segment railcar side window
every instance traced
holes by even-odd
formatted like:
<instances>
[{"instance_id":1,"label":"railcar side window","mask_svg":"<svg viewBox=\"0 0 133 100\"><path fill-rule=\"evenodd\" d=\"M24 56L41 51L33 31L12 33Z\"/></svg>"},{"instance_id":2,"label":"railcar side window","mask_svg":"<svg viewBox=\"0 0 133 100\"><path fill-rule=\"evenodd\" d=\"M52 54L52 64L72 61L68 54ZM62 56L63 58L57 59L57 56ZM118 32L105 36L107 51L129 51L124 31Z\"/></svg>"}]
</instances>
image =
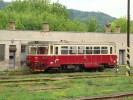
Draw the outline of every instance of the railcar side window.
<instances>
[{"instance_id":1,"label":"railcar side window","mask_svg":"<svg viewBox=\"0 0 133 100\"><path fill-rule=\"evenodd\" d=\"M53 54L53 46L50 46L50 54Z\"/></svg>"},{"instance_id":2,"label":"railcar side window","mask_svg":"<svg viewBox=\"0 0 133 100\"><path fill-rule=\"evenodd\" d=\"M92 54L92 47L86 47L86 54Z\"/></svg>"},{"instance_id":3,"label":"railcar side window","mask_svg":"<svg viewBox=\"0 0 133 100\"><path fill-rule=\"evenodd\" d=\"M37 54L48 54L48 47L38 47Z\"/></svg>"},{"instance_id":4,"label":"railcar side window","mask_svg":"<svg viewBox=\"0 0 133 100\"><path fill-rule=\"evenodd\" d=\"M100 54L100 47L94 47L94 54Z\"/></svg>"},{"instance_id":5,"label":"railcar side window","mask_svg":"<svg viewBox=\"0 0 133 100\"><path fill-rule=\"evenodd\" d=\"M84 54L85 52L85 47L83 46L79 46L78 49L78 54Z\"/></svg>"},{"instance_id":6,"label":"railcar side window","mask_svg":"<svg viewBox=\"0 0 133 100\"><path fill-rule=\"evenodd\" d=\"M61 54L68 54L68 46L61 46Z\"/></svg>"},{"instance_id":7,"label":"railcar side window","mask_svg":"<svg viewBox=\"0 0 133 100\"><path fill-rule=\"evenodd\" d=\"M101 48L101 54L108 54L108 47L104 47L106 46L102 47Z\"/></svg>"},{"instance_id":8,"label":"railcar side window","mask_svg":"<svg viewBox=\"0 0 133 100\"><path fill-rule=\"evenodd\" d=\"M36 54L37 48L38 47L31 47L30 52L30 54Z\"/></svg>"},{"instance_id":9,"label":"railcar side window","mask_svg":"<svg viewBox=\"0 0 133 100\"><path fill-rule=\"evenodd\" d=\"M113 52L113 48L111 46L110 48L110 54L114 53Z\"/></svg>"},{"instance_id":10,"label":"railcar side window","mask_svg":"<svg viewBox=\"0 0 133 100\"><path fill-rule=\"evenodd\" d=\"M77 46L70 46L70 48L69 53L72 54L77 54Z\"/></svg>"},{"instance_id":11,"label":"railcar side window","mask_svg":"<svg viewBox=\"0 0 133 100\"><path fill-rule=\"evenodd\" d=\"M55 47L55 54L58 54L58 47Z\"/></svg>"}]
</instances>

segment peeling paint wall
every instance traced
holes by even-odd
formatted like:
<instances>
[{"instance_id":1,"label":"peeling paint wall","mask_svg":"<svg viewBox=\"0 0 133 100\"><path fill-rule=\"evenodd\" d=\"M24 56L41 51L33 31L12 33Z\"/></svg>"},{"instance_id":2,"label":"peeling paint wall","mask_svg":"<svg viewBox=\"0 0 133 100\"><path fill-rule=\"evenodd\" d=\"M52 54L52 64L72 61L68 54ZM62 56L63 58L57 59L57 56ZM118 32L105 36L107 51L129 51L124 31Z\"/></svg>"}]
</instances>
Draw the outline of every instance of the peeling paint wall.
<instances>
[{"instance_id":1,"label":"peeling paint wall","mask_svg":"<svg viewBox=\"0 0 133 100\"><path fill-rule=\"evenodd\" d=\"M21 59L22 61L21 56L23 56L22 52L21 54L21 45L27 45L27 43L28 41L15 40L11 41L13 40L2 40L4 41L0 40L0 44L4 44L5 45L4 48L5 48L4 51L5 49L4 60L0 61L0 72L2 70L6 70L12 68L19 68L21 65L22 62ZM9 57L13 54L11 54L12 52L10 50L10 46L12 46L13 44L16 48L16 51L14 51L15 55L14 56L14 60L12 59L13 60L9 59L12 57ZM25 66L25 64L22 65ZM25 55L24 56L25 58Z\"/></svg>"}]
</instances>

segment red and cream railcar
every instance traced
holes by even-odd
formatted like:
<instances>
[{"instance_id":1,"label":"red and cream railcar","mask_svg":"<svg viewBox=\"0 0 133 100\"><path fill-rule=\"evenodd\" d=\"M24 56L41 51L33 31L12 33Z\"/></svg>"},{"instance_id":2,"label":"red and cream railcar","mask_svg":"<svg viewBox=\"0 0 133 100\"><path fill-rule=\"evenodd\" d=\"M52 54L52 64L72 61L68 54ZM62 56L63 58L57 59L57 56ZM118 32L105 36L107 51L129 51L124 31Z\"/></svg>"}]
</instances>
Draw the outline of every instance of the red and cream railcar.
<instances>
[{"instance_id":1,"label":"red and cream railcar","mask_svg":"<svg viewBox=\"0 0 133 100\"><path fill-rule=\"evenodd\" d=\"M57 69L62 71L71 69L72 70L79 70L92 68L96 68L111 67L117 66L117 56L115 53L115 43L110 42L102 43L96 43L82 42L78 42L62 41L58 42L38 41L33 41L28 43L28 47L27 62L27 66L33 71L43 71L51 69Z\"/></svg>"}]
</instances>

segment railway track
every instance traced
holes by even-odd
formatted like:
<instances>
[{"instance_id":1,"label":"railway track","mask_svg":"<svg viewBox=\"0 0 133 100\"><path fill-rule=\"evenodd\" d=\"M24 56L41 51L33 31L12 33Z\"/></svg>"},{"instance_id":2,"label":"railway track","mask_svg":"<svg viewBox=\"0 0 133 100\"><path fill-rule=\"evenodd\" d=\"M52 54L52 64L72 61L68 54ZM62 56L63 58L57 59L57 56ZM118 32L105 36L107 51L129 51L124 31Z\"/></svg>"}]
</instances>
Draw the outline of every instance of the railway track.
<instances>
[{"instance_id":1,"label":"railway track","mask_svg":"<svg viewBox=\"0 0 133 100\"><path fill-rule=\"evenodd\" d=\"M84 93L84 91L87 91L89 96L93 94L89 93L90 92L90 88L86 89L86 87L93 87L92 89L96 89L96 90L100 88L103 89L101 94L107 93L108 94L110 91L110 93L114 93L112 88L115 87L114 89L117 89L117 87L128 87L132 88L133 84L133 82L131 78L130 78L129 77L129 81L123 81L128 79L122 76L125 76L125 74L120 74L118 75L110 73L111 74L106 75L102 73L64 73L60 73L56 74L38 74L20 75L13 75L11 76L7 75L3 76L5 75L0 76L0 87L3 88L7 88L7 90L10 88L10 93L18 93L22 91L20 90L19 92L18 90L21 86L23 90L23 91L27 93L35 93L46 92L50 92L55 91L53 92L59 91L61 94L62 96L63 91L71 90L73 87L78 90L78 88L77 86L82 86L80 87ZM124 90L120 89L119 93L116 94L103 95L88 97L75 98L71 99L64 99L67 100L118 100L122 98L128 98L133 97L133 92L122 92ZM7 91L3 90L1 88L0 94L5 93L5 95ZM117 79L123 80L117 83ZM93 95L95 95L97 94L97 90L96 93L95 91ZM128 91L128 88L127 90L125 89L124 91ZM111 82L110 81L109 83L110 79L112 79ZM116 82L112 82L115 80L116 80ZM133 74L131 74L131 77L132 77ZM119 75L121 76L123 77L119 77ZM76 84L76 87L75 85L72 84ZM74 96L77 97L79 96ZM12 88L13 86L13 90ZM83 86L83 90L82 88ZM106 80L103 80L104 79ZM81 85L78 85L79 84Z\"/></svg>"},{"instance_id":2,"label":"railway track","mask_svg":"<svg viewBox=\"0 0 133 100\"><path fill-rule=\"evenodd\" d=\"M1 77L0 79L3 79L1 80L0 81L1 85L3 83L9 83L24 82L31 82L44 81L48 82L49 81L56 81L61 80L74 79L89 78L97 78L112 77L118 77L115 75L95 75L91 76L81 75L80 76L76 75L66 75L62 77L55 77L51 78L53 77L46 78L48 77L42 78L43 77L39 78L32 78L34 77L30 78L22 78L18 77L15 79L16 78L10 79L8 78L10 77Z\"/></svg>"},{"instance_id":3,"label":"railway track","mask_svg":"<svg viewBox=\"0 0 133 100\"><path fill-rule=\"evenodd\" d=\"M104 73L104 75L100 73L87 74L81 73L83 74L71 74L73 73L69 74L62 74L58 73L60 74L26 74L12 75L0 75L0 79L15 79L28 78L44 77L51 77L49 76L54 77L85 77L83 76L95 78L96 77L106 77L113 76L126 75L124 74L110 73L105 75ZM133 75L133 73L130 74Z\"/></svg>"},{"instance_id":4,"label":"railway track","mask_svg":"<svg viewBox=\"0 0 133 100\"><path fill-rule=\"evenodd\" d=\"M125 100L125 99L133 97L133 92L122 92L120 93L111 94L105 95L96 96L86 97L77 98L69 99L63 99L66 100Z\"/></svg>"},{"instance_id":5,"label":"railway track","mask_svg":"<svg viewBox=\"0 0 133 100\"><path fill-rule=\"evenodd\" d=\"M24 79L26 78L22 79L23 78L19 79L5 79L7 80L3 79L5 80L0 80L0 86L6 86L13 87L11 86L16 87L17 87L21 85L28 85L32 84L33 85L38 85L36 84L41 85L41 84L44 85L48 85L48 82L53 81L60 81L74 79L86 79L99 78L114 77L118 77L115 75L101 75L89 76L83 75L79 76L73 75L66 75L62 77L52 77L46 78L48 77L42 78L28 78ZM107 86L116 86L117 85L121 86L124 84L112 84ZM128 84L133 84L133 82L129 82ZM94 84L92 85L98 86L100 85ZM44 89L43 89L41 90L46 90Z\"/></svg>"}]
</instances>

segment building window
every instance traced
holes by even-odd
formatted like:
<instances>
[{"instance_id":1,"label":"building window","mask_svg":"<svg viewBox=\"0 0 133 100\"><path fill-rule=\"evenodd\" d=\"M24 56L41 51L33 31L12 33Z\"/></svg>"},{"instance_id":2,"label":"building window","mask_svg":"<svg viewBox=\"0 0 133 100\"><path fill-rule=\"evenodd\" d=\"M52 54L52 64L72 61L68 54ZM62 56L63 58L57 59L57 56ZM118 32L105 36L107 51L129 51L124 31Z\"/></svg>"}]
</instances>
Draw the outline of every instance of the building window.
<instances>
[{"instance_id":1,"label":"building window","mask_svg":"<svg viewBox=\"0 0 133 100\"><path fill-rule=\"evenodd\" d=\"M21 45L21 65L25 65L26 59L26 53L27 55L26 50L26 45Z\"/></svg>"},{"instance_id":2,"label":"building window","mask_svg":"<svg viewBox=\"0 0 133 100\"><path fill-rule=\"evenodd\" d=\"M26 51L26 45L21 45L21 53L25 53Z\"/></svg>"},{"instance_id":3,"label":"building window","mask_svg":"<svg viewBox=\"0 0 133 100\"><path fill-rule=\"evenodd\" d=\"M0 44L0 61L6 60L5 59L5 45L4 44Z\"/></svg>"},{"instance_id":4,"label":"building window","mask_svg":"<svg viewBox=\"0 0 133 100\"><path fill-rule=\"evenodd\" d=\"M21 45L21 61L26 61L26 45Z\"/></svg>"}]
</instances>

